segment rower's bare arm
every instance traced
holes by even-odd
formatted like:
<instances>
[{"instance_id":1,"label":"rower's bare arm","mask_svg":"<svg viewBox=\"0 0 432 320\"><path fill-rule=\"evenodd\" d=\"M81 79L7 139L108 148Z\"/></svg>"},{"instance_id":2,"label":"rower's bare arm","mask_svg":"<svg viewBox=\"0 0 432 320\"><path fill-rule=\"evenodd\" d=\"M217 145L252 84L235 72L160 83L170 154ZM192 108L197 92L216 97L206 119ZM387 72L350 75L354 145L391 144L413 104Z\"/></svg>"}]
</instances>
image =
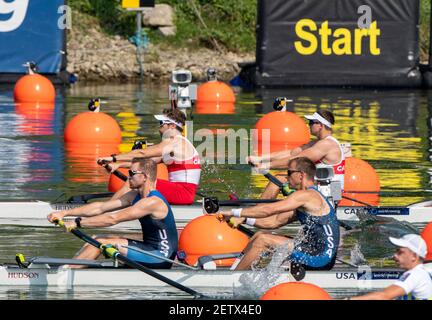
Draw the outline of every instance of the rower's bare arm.
<instances>
[{"instance_id":1,"label":"rower's bare arm","mask_svg":"<svg viewBox=\"0 0 432 320\"><path fill-rule=\"evenodd\" d=\"M289 152L281 152L279 156L271 158L269 169L286 169L288 165L289 160L293 158L305 156L308 157L303 153L307 150L309 150L312 148L316 145L317 141L312 141L310 142L297 148L287 151ZM316 161L318 160L315 160L311 159L311 160Z\"/></svg>"},{"instance_id":2,"label":"rower's bare arm","mask_svg":"<svg viewBox=\"0 0 432 320\"><path fill-rule=\"evenodd\" d=\"M112 163L110 164L111 172L112 173L120 168L130 168L131 164L130 162L122 162L120 163Z\"/></svg>"},{"instance_id":3,"label":"rower's bare arm","mask_svg":"<svg viewBox=\"0 0 432 320\"><path fill-rule=\"evenodd\" d=\"M169 142L164 140L160 143L152 146L149 146L143 149L139 149L133 150L127 153L117 155L116 157L118 161L131 161L134 157L147 158L160 157L163 155L164 149L165 147L166 149L168 144L169 146Z\"/></svg>"},{"instance_id":4,"label":"rower's bare arm","mask_svg":"<svg viewBox=\"0 0 432 320\"><path fill-rule=\"evenodd\" d=\"M122 222L136 220L150 214L156 215L156 219L158 214L162 212L160 204L161 199L154 197L147 198L142 199L132 206L126 208L118 211L114 213L106 213L102 215L91 217L87 219L83 219L81 222L81 227L107 227L112 226L118 224Z\"/></svg>"},{"instance_id":5,"label":"rower's bare arm","mask_svg":"<svg viewBox=\"0 0 432 320\"><path fill-rule=\"evenodd\" d=\"M375 292L373 292L365 295L354 297L352 297L351 300L391 300L402 296L406 294L403 288L399 286L395 285L392 285L381 291Z\"/></svg>"},{"instance_id":6,"label":"rower's bare arm","mask_svg":"<svg viewBox=\"0 0 432 320\"><path fill-rule=\"evenodd\" d=\"M116 155L116 160L125 162L130 161L135 157L137 157L137 151L139 150L133 150L127 153ZM97 163L101 165L103 165L107 163L113 163L113 159L114 160L112 156L108 156L106 157L102 157L97 159Z\"/></svg>"},{"instance_id":7,"label":"rower's bare arm","mask_svg":"<svg viewBox=\"0 0 432 320\"><path fill-rule=\"evenodd\" d=\"M280 201L272 203L259 205L260 206L253 206L242 209L241 213L241 217L260 218L266 218L275 215L292 211L300 207L302 207L307 200L307 196L306 191L301 190L292 194L286 198ZM233 211L223 211L218 213L229 217L234 216Z\"/></svg>"},{"instance_id":8,"label":"rower's bare arm","mask_svg":"<svg viewBox=\"0 0 432 320\"><path fill-rule=\"evenodd\" d=\"M50 222L54 222L56 220L61 220L65 217L69 216L84 217L90 217L103 214L103 213L112 211L120 209L130 205L133 198L134 191L132 191L127 193L121 197L117 199L104 202L93 202L89 204L79 207L67 210L60 211L49 214L47 218Z\"/></svg>"},{"instance_id":9,"label":"rower's bare arm","mask_svg":"<svg viewBox=\"0 0 432 320\"><path fill-rule=\"evenodd\" d=\"M265 218L257 219L254 225L256 227L263 229L276 229L281 227L292 222L292 221L296 220L295 212L293 211L289 211L291 212L286 212L275 215Z\"/></svg>"},{"instance_id":10,"label":"rower's bare arm","mask_svg":"<svg viewBox=\"0 0 432 320\"><path fill-rule=\"evenodd\" d=\"M331 146L329 140L325 141L326 140L322 140L315 143L309 148L303 150L295 156L298 157L306 157L313 161L314 162L318 161L322 159L326 156L328 151Z\"/></svg>"}]
</instances>

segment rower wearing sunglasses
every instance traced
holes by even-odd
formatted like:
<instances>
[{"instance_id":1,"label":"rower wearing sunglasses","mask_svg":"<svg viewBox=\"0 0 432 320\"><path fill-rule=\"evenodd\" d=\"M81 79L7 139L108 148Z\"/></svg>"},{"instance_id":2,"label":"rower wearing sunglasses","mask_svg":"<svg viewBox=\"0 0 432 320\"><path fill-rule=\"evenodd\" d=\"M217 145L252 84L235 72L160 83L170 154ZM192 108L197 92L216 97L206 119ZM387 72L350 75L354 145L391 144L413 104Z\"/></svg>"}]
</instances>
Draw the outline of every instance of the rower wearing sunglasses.
<instances>
[{"instance_id":1,"label":"rower wearing sunglasses","mask_svg":"<svg viewBox=\"0 0 432 320\"><path fill-rule=\"evenodd\" d=\"M172 109L161 115L154 115L159 122L159 132L163 140L158 144L141 149L133 150L127 153L97 159L99 164L111 163L112 172L116 170L120 167L129 167L131 159L137 157L150 158L158 163L162 162L167 166L169 178L169 181L157 179L156 188L167 200L171 204L187 205L192 204L199 184L201 171L200 160L199 154L191 142L181 135L186 119L184 114L177 109ZM117 198L129 191L127 182L112 198Z\"/></svg>"},{"instance_id":2,"label":"rower wearing sunglasses","mask_svg":"<svg viewBox=\"0 0 432 320\"><path fill-rule=\"evenodd\" d=\"M79 207L52 213L47 217L50 222L57 220L63 220L64 217L73 216L78 217L71 221L65 221L65 228L69 230L76 228L85 228L108 227L126 221L139 220L142 228L142 239L131 239L118 236L97 236L96 239L103 244L117 246L121 254L150 268L171 268L172 264L167 259L174 260L178 247L178 235L174 216L170 205L160 192L156 190L156 164L152 159L134 158L129 171L129 185L131 190L117 199L103 202L95 202ZM101 253L99 248L86 244L76 256L75 259L97 259Z\"/></svg>"},{"instance_id":3,"label":"rower wearing sunglasses","mask_svg":"<svg viewBox=\"0 0 432 320\"><path fill-rule=\"evenodd\" d=\"M339 243L339 225L334 208L324 195L315 187L314 182L316 171L316 166L311 160L305 157L291 159L288 164L288 173L287 177L290 187L297 190L281 201L265 204L219 212L223 216L228 217L230 224L235 227L242 223L261 229L276 229L298 220L302 226L302 232L293 239L282 235L259 231L251 238L240 259L233 266L238 270L250 269L253 263L265 252L271 251L280 246L287 246L289 253L286 258L292 262L301 264L311 269L331 269L335 261Z\"/></svg>"},{"instance_id":4,"label":"rower wearing sunglasses","mask_svg":"<svg viewBox=\"0 0 432 320\"><path fill-rule=\"evenodd\" d=\"M342 191L344 186L345 162L345 154L343 148L337 139L332 136L332 127L335 122L334 116L331 111L324 110L320 110L311 115L304 116L309 122L309 127L311 132L317 139L295 149L272 153L268 155L259 156L249 156L246 160L254 166L263 169L286 169L289 160L296 157L306 157L310 159L320 168L330 168L333 172L332 181L339 181ZM276 198L281 189L270 181L261 197L264 198ZM278 176L282 183L286 182L285 176Z\"/></svg>"}]
</instances>

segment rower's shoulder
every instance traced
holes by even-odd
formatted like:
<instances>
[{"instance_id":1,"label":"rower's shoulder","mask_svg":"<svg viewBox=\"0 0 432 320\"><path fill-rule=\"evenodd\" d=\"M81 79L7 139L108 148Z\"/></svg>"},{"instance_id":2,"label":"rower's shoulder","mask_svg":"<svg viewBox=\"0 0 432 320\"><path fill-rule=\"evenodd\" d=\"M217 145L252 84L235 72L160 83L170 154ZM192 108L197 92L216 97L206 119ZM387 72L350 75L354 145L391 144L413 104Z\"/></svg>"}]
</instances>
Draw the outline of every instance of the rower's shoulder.
<instances>
[{"instance_id":1,"label":"rower's shoulder","mask_svg":"<svg viewBox=\"0 0 432 320\"><path fill-rule=\"evenodd\" d=\"M298 199L302 199L306 201L315 198L317 194L318 195L315 189L308 189L304 190L298 190L293 193L292 194L290 197L293 196Z\"/></svg>"},{"instance_id":2,"label":"rower's shoulder","mask_svg":"<svg viewBox=\"0 0 432 320\"><path fill-rule=\"evenodd\" d=\"M147 200L144 205L154 210L155 213L159 212L166 213L169 211L169 207L166 201L163 200L160 196L156 195L151 195L143 199Z\"/></svg>"},{"instance_id":3,"label":"rower's shoulder","mask_svg":"<svg viewBox=\"0 0 432 320\"><path fill-rule=\"evenodd\" d=\"M328 138L320 139L316 140L315 146L337 146L338 144L338 142L333 139L331 139L327 137Z\"/></svg>"}]
</instances>

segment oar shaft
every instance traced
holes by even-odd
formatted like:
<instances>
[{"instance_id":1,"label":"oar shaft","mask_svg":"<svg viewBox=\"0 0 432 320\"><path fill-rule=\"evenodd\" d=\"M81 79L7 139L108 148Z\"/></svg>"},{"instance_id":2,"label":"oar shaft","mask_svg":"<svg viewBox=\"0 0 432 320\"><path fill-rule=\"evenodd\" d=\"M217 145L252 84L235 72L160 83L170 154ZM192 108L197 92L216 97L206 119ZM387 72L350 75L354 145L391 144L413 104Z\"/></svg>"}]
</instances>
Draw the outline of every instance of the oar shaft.
<instances>
[{"instance_id":1,"label":"oar shaft","mask_svg":"<svg viewBox=\"0 0 432 320\"><path fill-rule=\"evenodd\" d=\"M374 207L374 206L365 202L349 197L345 196L342 195L342 198L355 202L361 204L365 205L367 207Z\"/></svg>"},{"instance_id":2,"label":"oar shaft","mask_svg":"<svg viewBox=\"0 0 432 320\"><path fill-rule=\"evenodd\" d=\"M252 237L255 233L255 232L242 225L240 225L236 228L240 231L246 235L250 237Z\"/></svg>"},{"instance_id":3,"label":"oar shaft","mask_svg":"<svg viewBox=\"0 0 432 320\"><path fill-rule=\"evenodd\" d=\"M283 183L278 179L276 177L269 173L265 173L264 176L271 182L280 188L283 187Z\"/></svg>"},{"instance_id":4,"label":"oar shaft","mask_svg":"<svg viewBox=\"0 0 432 320\"><path fill-rule=\"evenodd\" d=\"M120 179L124 181L127 181L128 179L128 177L121 172L117 170L115 170L115 171L111 173L113 174ZM110 172L111 172L112 169L110 165L106 164L105 166L104 164L105 169Z\"/></svg>"},{"instance_id":5,"label":"oar shaft","mask_svg":"<svg viewBox=\"0 0 432 320\"><path fill-rule=\"evenodd\" d=\"M218 201L220 207L221 206L228 206L246 204L252 204L269 203L273 203L281 200L279 199L234 199L232 200L226 200Z\"/></svg>"},{"instance_id":6,"label":"oar shaft","mask_svg":"<svg viewBox=\"0 0 432 320\"><path fill-rule=\"evenodd\" d=\"M196 297L202 297L203 295L190 288L184 286L179 283L172 280L166 277L161 275L153 270L131 260L120 254L117 254L115 258L121 261L127 265L143 272L153 277L174 287Z\"/></svg>"},{"instance_id":7,"label":"oar shaft","mask_svg":"<svg viewBox=\"0 0 432 320\"><path fill-rule=\"evenodd\" d=\"M128 180L127 176L120 172L121 171L115 170L113 173L114 175L123 181L127 182L126 181Z\"/></svg>"},{"instance_id":8,"label":"oar shaft","mask_svg":"<svg viewBox=\"0 0 432 320\"><path fill-rule=\"evenodd\" d=\"M174 287L196 297L203 297L203 295L190 288L184 286L179 283L172 280L158 273L153 270L142 265L120 254L118 250L113 248L114 249L107 254L112 258L121 261L127 265L131 267L139 270L153 277ZM103 244L79 230L75 228L70 230L70 232L79 238L88 243L100 249L103 249ZM62 221L57 221L58 224L63 227L65 223Z\"/></svg>"}]
</instances>

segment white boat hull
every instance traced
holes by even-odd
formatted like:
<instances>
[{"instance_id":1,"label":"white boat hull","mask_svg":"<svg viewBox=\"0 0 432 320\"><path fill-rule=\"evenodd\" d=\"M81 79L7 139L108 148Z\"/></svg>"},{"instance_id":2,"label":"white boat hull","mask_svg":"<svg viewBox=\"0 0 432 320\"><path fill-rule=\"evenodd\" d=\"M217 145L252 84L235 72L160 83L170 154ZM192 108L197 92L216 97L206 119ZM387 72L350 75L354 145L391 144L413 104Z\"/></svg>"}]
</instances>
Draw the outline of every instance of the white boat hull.
<instances>
[{"instance_id":1,"label":"white boat hull","mask_svg":"<svg viewBox=\"0 0 432 320\"><path fill-rule=\"evenodd\" d=\"M0 202L0 225L21 225L41 227L54 226L46 220L47 215L55 211L67 209L78 206L75 204L52 204L48 202L38 201L30 201L14 202ZM351 221L358 221L358 214L366 211L366 214L392 218L401 221L406 221L415 224L425 224L432 221L432 207L417 205L405 207L394 207L390 208L386 207L376 208L354 207L338 207L337 212L338 220ZM205 213L200 202L189 206L172 206L177 225L180 229L191 220ZM120 224L113 227L114 229L125 230L140 230L140 226L137 220Z\"/></svg>"},{"instance_id":2,"label":"white boat hull","mask_svg":"<svg viewBox=\"0 0 432 320\"><path fill-rule=\"evenodd\" d=\"M0 266L0 286L14 287L19 286L30 287L34 286L70 288L87 286L104 287L146 287L154 289L160 287L164 287L168 285L140 271L129 269L103 269L98 268L84 269L59 268L51 269L40 266L33 268L23 269L16 267ZM337 268L330 271L308 271L302 282L312 283L325 289L342 289L375 290L382 289L392 284L400 275L402 271L395 269L373 270L369 272L352 268ZM252 279L252 272L221 270L202 270L196 271L177 268L169 270L155 270L160 274L187 287L196 288L232 289L241 287L240 277L246 274ZM295 281L292 276L287 273L282 273L274 284Z\"/></svg>"}]
</instances>

